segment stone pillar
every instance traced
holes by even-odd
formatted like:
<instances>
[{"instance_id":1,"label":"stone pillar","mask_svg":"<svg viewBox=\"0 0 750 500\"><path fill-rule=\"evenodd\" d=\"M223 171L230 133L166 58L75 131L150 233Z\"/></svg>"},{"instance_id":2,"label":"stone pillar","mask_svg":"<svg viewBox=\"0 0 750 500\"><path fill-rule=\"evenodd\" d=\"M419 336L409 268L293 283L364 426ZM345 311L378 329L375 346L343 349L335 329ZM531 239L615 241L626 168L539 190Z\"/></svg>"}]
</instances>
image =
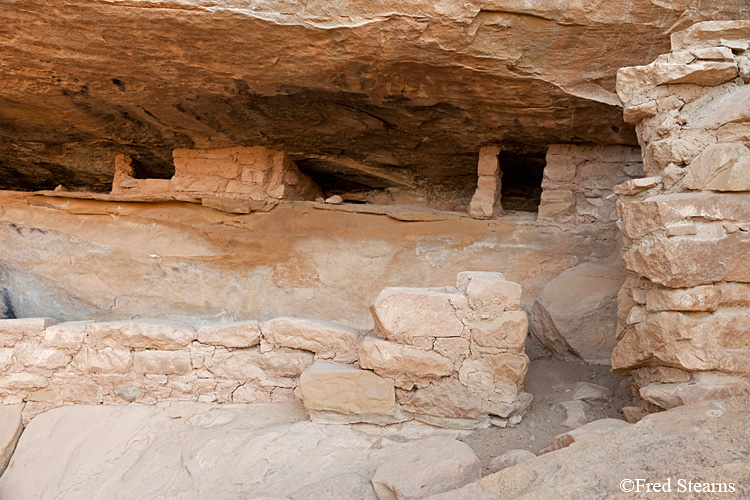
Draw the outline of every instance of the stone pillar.
<instances>
[{"instance_id":1,"label":"stone pillar","mask_svg":"<svg viewBox=\"0 0 750 500\"><path fill-rule=\"evenodd\" d=\"M654 409L672 407L706 399L726 397L750 391L750 215L750 151L746 146L750 122L750 50L750 25L739 21L699 23L672 36L672 53L661 56L647 66L624 68L618 72L617 90L624 107L625 121L635 124L643 154L646 178L634 179L615 187L623 236L623 257L630 274L618 297L618 343L612 354L613 372L633 375L640 396Z\"/></svg>"},{"instance_id":2,"label":"stone pillar","mask_svg":"<svg viewBox=\"0 0 750 500\"><path fill-rule=\"evenodd\" d=\"M115 158L115 163L113 181L111 194L123 194L124 190L121 185L122 181L134 178L135 172L132 163L132 159L128 155L122 154L118 154Z\"/></svg>"},{"instance_id":3,"label":"stone pillar","mask_svg":"<svg viewBox=\"0 0 750 500\"><path fill-rule=\"evenodd\" d=\"M480 148L477 172L478 176L477 187L469 206L469 214L472 218L479 219L490 219L495 217L504 213L501 203L501 184L502 172L500 169L498 156L500 152L500 148L496 146L488 146Z\"/></svg>"}]
</instances>

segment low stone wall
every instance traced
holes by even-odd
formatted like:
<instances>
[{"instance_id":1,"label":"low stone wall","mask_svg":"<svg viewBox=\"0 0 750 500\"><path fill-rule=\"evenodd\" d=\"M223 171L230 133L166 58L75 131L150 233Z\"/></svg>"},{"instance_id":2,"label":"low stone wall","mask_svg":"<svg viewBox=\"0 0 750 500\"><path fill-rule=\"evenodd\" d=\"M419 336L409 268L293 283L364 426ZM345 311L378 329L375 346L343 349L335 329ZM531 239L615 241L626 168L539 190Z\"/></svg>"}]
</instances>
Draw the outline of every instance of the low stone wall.
<instances>
[{"instance_id":1,"label":"low stone wall","mask_svg":"<svg viewBox=\"0 0 750 500\"><path fill-rule=\"evenodd\" d=\"M125 404L132 402L151 404L163 401L193 401L227 403L270 402L302 397L310 410L351 416L353 420L369 420L352 401L386 418L376 419L380 423L406 420L422 414L439 425L460 426L485 424L489 413L506 418L523 411L531 397L518 395L529 361L523 352L527 328L526 315L520 309L521 288L496 273L461 273L457 289L385 289L372 307L384 338L365 337L361 331L326 321L283 317L262 322L250 321L209 325L195 329L185 324L156 320L58 323L50 318L0 319L0 397L4 405L25 402L24 421L39 413L58 406L74 404ZM331 396L320 397L327 390L348 402L343 406L332 403ZM402 406L411 413L394 413L396 393ZM326 390L321 389L321 372L329 373ZM305 376L312 381L300 392L297 387Z\"/></svg>"},{"instance_id":2,"label":"low stone wall","mask_svg":"<svg viewBox=\"0 0 750 500\"><path fill-rule=\"evenodd\" d=\"M583 146L571 144L553 144L548 148L543 176L541 200L537 220L552 220L560 222L587 223L596 221L605 222L612 222L616 220L613 186L634 178L643 177L644 170L640 149L626 146Z\"/></svg>"},{"instance_id":3,"label":"low stone wall","mask_svg":"<svg viewBox=\"0 0 750 500\"><path fill-rule=\"evenodd\" d=\"M194 401L228 403L267 402L293 398L299 375L316 359L341 358L330 353L340 338L358 339L357 330L320 321L279 318L266 323L267 332L284 329L299 339L290 341L279 335L272 344L261 333L261 323L250 321L212 325L195 329L185 324L155 320L57 323L47 318L0 320L0 396L4 405L26 401L25 421L46 409L69 404L125 404L132 401L149 404L164 401ZM324 337L328 343L318 346L306 344L305 339ZM349 353L348 361L356 359L356 350ZM307 350L288 348L288 345L304 346Z\"/></svg>"},{"instance_id":4,"label":"low stone wall","mask_svg":"<svg viewBox=\"0 0 750 500\"><path fill-rule=\"evenodd\" d=\"M416 419L439 426L469 428L487 425L491 418L501 427L519 420L531 401L531 396L521 390L530 361L524 352L528 326L527 314L520 310L521 286L508 281L499 273L463 272L458 275L456 287L434 288L385 288L370 306L376 324L375 337L365 337L359 349L359 365L362 369L329 363L313 365L303 373L300 381L303 400L313 419L327 421L388 423Z\"/></svg>"},{"instance_id":5,"label":"low stone wall","mask_svg":"<svg viewBox=\"0 0 750 500\"><path fill-rule=\"evenodd\" d=\"M296 165L286 153L261 147L238 147L206 150L196 149L174 149L173 154L175 173L171 179L137 179L129 156L121 155L116 156L112 194L143 198L188 200L213 198L259 202L275 202L281 200L312 200L322 195L315 183L300 171Z\"/></svg>"},{"instance_id":6,"label":"low stone wall","mask_svg":"<svg viewBox=\"0 0 750 500\"><path fill-rule=\"evenodd\" d=\"M626 119L635 125L642 145L647 178L633 180L616 187L624 244L623 258L631 273L619 295L618 344L611 355L614 372L634 375L638 395L657 408L666 408L715 397L724 397L750 391L750 187L750 151L747 147L750 130L749 98L750 94L750 23L744 22L706 22L672 35L672 51L646 66L621 69L618 75L618 92L624 104Z\"/></svg>"}]
</instances>

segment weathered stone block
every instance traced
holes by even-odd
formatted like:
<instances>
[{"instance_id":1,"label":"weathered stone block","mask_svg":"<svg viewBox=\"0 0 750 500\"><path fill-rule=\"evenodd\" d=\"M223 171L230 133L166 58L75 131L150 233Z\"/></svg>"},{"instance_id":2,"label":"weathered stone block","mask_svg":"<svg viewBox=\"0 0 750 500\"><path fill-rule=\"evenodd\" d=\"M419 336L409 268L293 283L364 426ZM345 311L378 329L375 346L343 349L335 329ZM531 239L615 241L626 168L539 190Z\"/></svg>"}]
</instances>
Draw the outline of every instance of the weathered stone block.
<instances>
[{"instance_id":1,"label":"weathered stone block","mask_svg":"<svg viewBox=\"0 0 750 500\"><path fill-rule=\"evenodd\" d=\"M104 347L100 349L95 349L84 346L72 360L72 366L77 370L86 373L127 373L130 369L133 355L131 351L127 349L119 349L108 347Z\"/></svg>"},{"instance_id":2,"label":"weathered stone block","mask_svg":"<svg viewBox=\"0 0 750 500\"><path fill-rule=\"evenodd\" d=\"M718 287L711 285L704 285L686 289L671 289L655 288L648 291L646 299L646 306L649 311L714 311L718 308L720 293Z\"/></svg>"},{"instance_id":3,"label":"weathered stone block","mask_svg":"<svg viewBox=\"0 0 750 500\"><path fill-rule=\"evenodd\" d=\"M466 294L469 304L472 308L495 312L495 310L503 311L520 309L522 287L517 283L506 280L501 273L469 272L463 272L458 274L457 282L461 282L467 279Z\"/></svg>"},{"instance_id":4,"label":"weathered stone block","mask_svg":"<svg viewBox=\"0 0 750 500\"><path fill-rule=\"evenodd\" d=\"M667 311L653 314L645 321L628 327L622 339L612 351L612 368L615 373L625 374L629 369L652 365L667 365L689 371L709 371L714 370L742 374L750 374L750 366L747 362L750 352L750 311L739 309L725 309L712 314L702 313L687 313Z\"/></svg>"},{"instance_id":5,"label":"weathered stone block","mask_svg":"<svg viewBox=\"0 0 750 500\"><path fill-rule=\"evenodd\" d=\"M554 438L554 449L558 450L569 446L575 442L593 438L611 433L632 425L623 420L608 418L591 422L583 426L559 435Z\"/></svg>"},{"instance_id":6,"label":"weathered stone block","mask_svg":"<svg viewBox=\"0 0 750 500\"><path fill-rule=\"evenodd\" d=\"M690 163L689 171L682 181L685 188L698 190L729 191L750 191L750 150L741 143L712 144Z\"/></svg>"},{"instance_id":7,"label":"weathered stone block","mask_svg":"<svg viewBox=\"0 0 750 500\"><path fill-rule=\"evenodd\" d=\"M478 458L469 446L452 438L433 438L412 446L387 460L377 468L372 480L373 488L379 500L417 499L455 489L477 480L481 477L481 465Z\"/></svg>"},{"instance_id":8,"label":"weathered stone block","mask_svg":"<svg viewBox=\"0 0 750 500\"><path fill-rule=\"evenodd\" d=\"M352 328L334 323L320 320L286 317L280 317L264 322L261 327L265 339L272 344L279 346L310 351L314 352L319 359L329 359L343 363L354 363L357 359L357 350L360 338L359 332Z\"/></svg>"},{"instance_id":9,"label":"weathered stone block","mask_svg":"<svg viewBox=\"0 0 750 500\"><path fill-rule=\"evenodd\" d=\"M512 351L513 352L522 352L524 348L529 326L528 317L525 311L505 311L496 316L486 320L475 321L471 325L471 339L480 346L485 347Z\"/></svg>"},{"instance_id":10,"label":"weathered stone block","mask_svg":"<svg viewBox=\"0 0 750 500\"><path fill-rule=\"evenodd\" d=\"M379 375L394 380L396 386L402 389L411 390L414 386L424 387L431 381L450 375L453 371L453 363L447 358L433 351L425 351L414 347L404 346L380 339L370 337L365 339L359 349L359 364L361 368L372 369Z\"/></svg>"},{"instance_id":11,"label":"weathered stone block","mask_svg":"<svg viewBox=\"0 0 750 500\"><path fill-rule=\"evenodd\" d=\"M59 349L51 348L46 348L35 342L23 342L15 345L15 358L28 369L35 369L54 370L65 367L70 362L72 358Z\"/></svg>"},{"instance_id":12,"label":"weathered stone block","mask_svg":"<svg viewBox=\"0 0 750 500\"><path fill-rule=\"evenodd\" d=\"M79 351L86 337L86 328L89 323L84 321L77 321L75 322L67 322L54 325L47 327L44 333L43 344L47 346L58 348L68 354L74 354Z\"/></svg>"},{"instance_id":13,"label":"weathered stone block","mask_svg":"<svg viewBox=\"0 0 750 500\"><path fill-rule=\"evenodd\" d=\"M538 215L540 220L557 216L570 215L575 207L575 195L572 191L566 190L546 190L542 192Z\"/></svg>"},{"instance_id":14,"label":"weathered stone block","mask_svg":"<svg viewBox=\"0 0 750 500\"><path fill-rule=\"evenodd\" d=\"M16 404L12 405L0 405L0 475L4 472L6 468L23 429L22 418L23 404Z\"/></svg>"},{"instance_id":15,"label":"weathered stone block","mask_svg":"<svg viewBox=\"0 0 750 500\"><path fill-rule=\"evenodd\" d=\"M190 353L186 351L164 351L148 350L135 353L133 359L133 366L136 372L148 374L158 374L171 375L169 374L183 375L188 373L192 370Z\"/></svg>"},{"instance_id":16,"label":"weathered stone block","mask_svg":"<svg viewBox=\"0 0 750 500\"><path fill-rule=\"evenodd\" d=\"M326 410L354 414L368 414L389 415L395 410L395 388L392 380L381 377L372 372L355 368L351 366L324 362L319 362L304 371L300 377L300 389L305 408L309 410Z\"/></svg>"},{"instance_id":17,"label":"weathered stone block","mask_svg":"<svg viewBox=\"0 0 750 500\"><path fill-rule=\"evenodd\" d=\"M185 347L197 338L194 329L188 325L168 321L156 320L134 320L130 321L104 322L90 323L87 327L87 334L90 342L93 347L103 346L169 350L177 350Z\"/></svg>"},{"instance_id":18,"label":"weathered stone block","mask_svg":"<svg viewBox=\"0 0 750 500\"><path fill-rule=\"evenodd\" d=\"M259 323L254 320L229 323L225 323L210 325L206 325L197 329L197 340L203 344L216 345L231 348L247 348L255 346L260 343L261 333Z\"/></svg>"},{"instance_id":19,"label":"weathered stone block","mask_svg":"<svg viewBox=\"0 0 750 500\"><path fill-rule=\"evenodd\" d=\"M41 336L46 328L57 323L53 318L23 318L21 319L0 319L0 347L12 347L18 342L27 337L32 338L37 338Z\"/></svg>"},{"instance_id":20,"label":"weathered stone block","mask_svg":"<svg viewBox=\"0 0 750 500\"><path fill-rule=\"evenodd\" d=\"M464 326L450 301L452 294L432 289L420 288L384 288L371 305L371 311L377 327L387 339L400 343L411 344L417 337L457 337L462 334Z\"/></svg>"}]
</instances>

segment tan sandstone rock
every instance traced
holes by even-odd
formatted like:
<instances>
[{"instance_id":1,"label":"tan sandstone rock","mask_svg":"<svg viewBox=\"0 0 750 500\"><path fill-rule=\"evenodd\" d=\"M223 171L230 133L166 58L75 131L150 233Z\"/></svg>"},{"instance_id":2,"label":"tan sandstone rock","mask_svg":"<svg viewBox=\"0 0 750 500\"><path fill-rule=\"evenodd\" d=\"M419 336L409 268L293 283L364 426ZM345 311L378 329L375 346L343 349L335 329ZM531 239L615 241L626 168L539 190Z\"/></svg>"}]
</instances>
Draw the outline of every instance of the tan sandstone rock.
<instances>
[{"instance_id":1,"label":"tan sandstone rock","mask_svg":"<svg viewBox=\"0 0 750 500\"><path fill-rule=\"evenodd\" d=\"M644 386L640 390L640 396L647 401L665 409L670 409L675 407L704 401L728 399L750 393L750 378L725 374L717 372L695 372L689 382L671 383L657 383Z\"/></svg>"},{"instance_id":2,"label":"tan sandstone rock","mask_svg":"<svg viewBox=\"0 0 750 500\"><path fill-rule=\"evenodd\" d=\"M464 326L450 301L453 295L444 291L433 289L411 288L385 288L377 297L371 305L371 309L376 326L387 339L399 343L412 344L420 338L458 337L464 332Z\"/></svg>"},{"instance_id":3,"label":"tan sandstone rock","mask_svg":"<svg viewBox=\"0 0 750 500\"><path fill-rule=\"evenodd\" d=\"M538 298L539 306L532 309L530 323L532 336L555 352L564 357L568 348L588 362L608 364L610 353L617 341L615 335L617 320L617 295L625 279L626 274L620 263L612 263L582 264L566 271L546 285ZM541 311L539 307L543 308L547 315Z\"/></svg>"},{"instance_id":4,"label":"tan sandstone rock","mask_svg":"<svg viewBox=\"0 0 750 500\"><path fill-rule=\"evenodd\" d=\"M0 347L11 347L26 337L37 338L41 336L47 327L56 324L56 320L49 318L24 318L22 319L0 319Z\"/></svg>"},{"instance_id":5,"label":"tan sandstone rock","mask_svg":"<svg viewBox=\"0 0 750 500\"><path fill-rule=\"evenodd\" d=\"M668 365L689 371L702 370L715 370L745 374L750 373L750 368L747 363L750 346L750 338L745 333L750 327L750 312L743 309L736 310L726 309L711 314L705 313L687 313L668 311L653 314L645 321L628 327L622 339L612 352L612 368L615 373L625 373L628 369L654 365Z\"/></svg>"},{"instance_id":6,"label":"tan sandstone rock","mask_svg":"<svg viewBox=\"0 0 750 500\"><path fill-rule=\"evenodd\" d=\"M554 439L554 449L557 450L567 447L576 442L601 436L614 432L631 425L624 420L608 418L593 421L578 428L558 435Z\"/></svg>"},{"instance_id":7,"label":"tan sandstone rock","mask_svg":"<svg viewBox=\"0 0 750 500\"><path fill-rule=\"evenodd\" d=\"M324 362L318 362L303 372L300 378L300 389L306 410L323 410L354 414L364 414L389 415L395 410L395 394L393 381L379 376L369 371L357 369L351 366Z\"/></svg>"},{"instance_id":8,"label":"tan sandstone rock","mask_svg":"<svg viewBox=\"0 0 750 500\"><path fill-rule=\"evenodd\" d=\"M127 321L90 323L86 330L92 346L124 347L153 349L174 350L184 348L197 337L195 332L190 326L178 323L160 320L133 320Z\"/></svg>"},{"instance_id":9,"label":"tan sandstone rock","mask_svg":"<svg viewBox=\"0 0 750 500\"><path fill-rule=\"evenodd\" d=\"M12 405L0 405L0 475L4 472L16 447L17 442L23 429L22 420L22 413L24 406L23 404L14 404Z\"/></svg>"},{"instance_id":10,"label":"tan sandstone rock","mask_svg":"<svg viewBox=\"0 0 750 500\"><path fill-rule=\"evenodd\" d=\"M412 446L391 458L378 467L372 480L373 488L379 500L415 500L430 495L452 490L479 479L481 475L481 466L479 460L469 446L457 440L445 438L434 438Z\"/></svg>"},{"instance_id":11,"label":"tan sandstone rock","mask_svg":"<svg viewBox=\"0 0 750 500\"><path fill-rule=\"evenodd\" d=\"M197 337L198 341L204 344L216 345L231 348L247 348L255 346L260 343L261 333L259 323L254 320L246 321L208 325L203 326L197 329Z\"/></svg>"},{"instance_id":12,"label":"tan sandstone rock","mask_svg":"<svg viewBox=\"0 0 750 500\"><path fill-rule=\"evenodd\" d=\"M453 363L447 358L433 351L428 351L379 339L368 337L362 343L359 349L359 364L361 368L374 370L380 376L394 380L396 386L402 389L410 390L414 387L425 387L433 380L438 380L453 373Z\"/></svg>"},{"instance_id":13,"label":"tan sandstone rock","mask_svg":"<svg viewBox=\"0 0 750 500\"><path fill-rule=\"evenodd\" d=\"M158 374L171 375L169 374L183 375L189 373L192 369L190 356L189 352L181 351L161 351L147 350L134 353L133 366L136 372L148 374Z\"/></svg>"},{"instance_id":14,"label":"tan sandstone rock","mask_svg":"<svg viewBox=\"0 0 750 500\"><path fill-rule=\"evenodd\" d=\"M649 311L706 311L710 312L714 311L718 308L720 293L719 288L709 285L705 285L686 289L673 289L655 288L648 291L646 298L646 306Z\"/></svg>"},{"instance_id":15,"label":"tan sandstone rock","mask_svg":"<svg viewBox=\"0 0 750 500\"><path fill-rule=\"evenodd\" d=\"M697 190L728 191L750 191L750 150L741 143L712 144L690 163L689 171L683 180L684 187Z\"/></svg>"},{"instance_id":16,"label":"tan sandstone rock","mask_svg":"<svg viewBox=\"0 0 750 500\"><path fill-rule=\"evenodd\" d=\"M266 321L261 326L264 338L272 344L284 347L307 350L315 353L318 359L328 359L343 363L352 363L356 361L360 335L357 330L331 322L309 319L286 317L281 317Z\"/></svg>"},{"instance_id":17,"label":"tan sandstone rock","mask_svg":"<svg viewBox=\"0 0 750 500\"><path fill-rule=\"evenodd\" d=\"M736 459L750 446L750 437L745 430L750 424L749 397L718 402L705 402L678 408L649 416L638 423L595 439L577 442L575 446L542 455L534 459L486 477L461 489L430 497L430 500L531 500L560 498L561 492L573 492L574 497L581 500L598 500L602 498L625 498L621 486L623 479L635 478L647 468L654 477L672 478L693 477L700 483L713 483L712 477L722 476L721 482L734 483L737 499L749 495L750 487L746 479L750 471L748 461ZM715 492L708 494L707 498L719 496ZM672 489L677 490L677 484L673 478ZM643 494L634 493L633 498Z\"/></svg>"},{"instance_id":18,"label":"tan sandstone rock","mask_svg":"<svg viewBox=\"0 0 750 500\"><path fill-rule=\"evenodd\" d=\"M499 471L514 466L537 457L535 454L528 450L522 449L513 449L515 450L510 450L492 459L489 464L489 469L494 472Z\"/></svg>"}]
</instances>

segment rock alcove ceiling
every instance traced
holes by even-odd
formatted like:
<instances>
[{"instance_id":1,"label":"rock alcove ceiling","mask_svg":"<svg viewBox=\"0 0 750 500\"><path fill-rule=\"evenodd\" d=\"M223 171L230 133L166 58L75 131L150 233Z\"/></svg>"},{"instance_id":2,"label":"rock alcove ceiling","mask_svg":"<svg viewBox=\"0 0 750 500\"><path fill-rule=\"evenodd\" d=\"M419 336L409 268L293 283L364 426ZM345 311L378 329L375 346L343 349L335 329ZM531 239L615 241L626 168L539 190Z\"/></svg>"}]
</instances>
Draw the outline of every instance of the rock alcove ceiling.
<instances>
[{"instance_id":1,"label":"rock alcove ceiling","mask_svg":"<svg viewBox=\"0 0 750 500\"><path fill-rule=\"evenodd\" d=\"M214 148L235 145L260 145L287 151L303 169L331 191L436 186L448 190L473 186L478 147L496 143L519 168L538 163L551 142L637 145L633 127L624 123L613 86L618 67L646 64L669 49L669 34L701 20L747 18L750 7L739 2L673 2L620 0L605 2L492 1L462 2L422 0L398 4L383 1L115 0L80 0L52 3L33 0L8 0L0 5L0 78L0 188L25 190L50 189L62 183L69 189L109 191L115 153L131 154L142 177L170 177L172 149L179 147Z\"/></svg>"}]
</instances>

